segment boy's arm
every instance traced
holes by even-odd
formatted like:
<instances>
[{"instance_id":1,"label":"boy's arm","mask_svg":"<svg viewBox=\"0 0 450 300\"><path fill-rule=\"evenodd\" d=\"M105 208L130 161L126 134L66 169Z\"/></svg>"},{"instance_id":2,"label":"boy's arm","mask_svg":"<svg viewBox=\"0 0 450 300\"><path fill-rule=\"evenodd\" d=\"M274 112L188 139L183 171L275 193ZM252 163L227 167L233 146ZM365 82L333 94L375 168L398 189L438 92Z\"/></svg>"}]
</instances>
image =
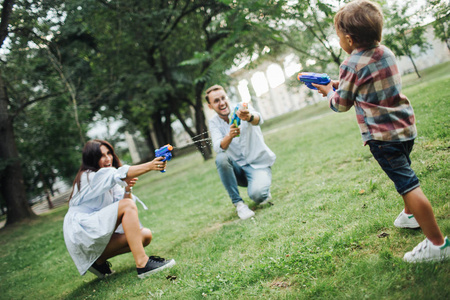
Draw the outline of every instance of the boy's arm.
<instances>
[{"instance_id":1,"label":"boy's arm","mask_svg":"<svg viewBox=\"0 0 450 300\"><path fill-rule=\"evenodd\" d=\"M354 99L356 95L352 90L350 86L345 84L343 86L342 81L339 87L341 87L334 92L326 94L327 100L328 98L330 108L334 111L337 112L345 112L349 110L354 104ZM346 87L350 88L347 91Z\"/></svg>"},{"instance_id":2,"label":"boy's arm","mask_svg":"<svg viewBox=\"0 0 450 300\"><path fill-rule=\"evenodd\" d=\"M329 101L329 105L332 110L336 112L345 112L349 110L354 104L357 94L361 91L358 91L358 85L356 84L358 81L358 77L356 73L353 69L348 68L344 66L341 66L339 77L339 81L337 83L338 89L334 93L330 93L326 94ZM336 84L336 81L333 81L329 84Z\"/></svg>"}]
</instances>

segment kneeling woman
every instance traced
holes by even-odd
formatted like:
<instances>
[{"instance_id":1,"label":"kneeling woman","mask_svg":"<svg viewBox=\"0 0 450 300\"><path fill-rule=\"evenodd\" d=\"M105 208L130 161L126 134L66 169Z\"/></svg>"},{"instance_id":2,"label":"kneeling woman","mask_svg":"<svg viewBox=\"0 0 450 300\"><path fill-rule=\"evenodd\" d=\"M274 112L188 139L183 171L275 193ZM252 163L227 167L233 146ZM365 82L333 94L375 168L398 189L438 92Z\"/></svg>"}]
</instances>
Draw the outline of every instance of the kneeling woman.
<instances>
[{"instance_id":1,"label":"kneeling woman","mask_svg":"<svg viewBox=\"0 0 450 300\"><path fill-rule=\"evenodd\" d=\"M63 229L66 246L80 274L84 275L88 270L101 278L112 273L108 259L123 253L132 252L136 265L138 277L142 278L166 268L171 267L175 264L174 260L168 260L155 256L147 256L144 249L151 241L152 235L150 230L141 226L135 201L139 199L131 194L131 190L137 181L137 177L152 170L160 171L165 169L167 162L162 162L162 156L149 162L134 166L122 165L110 143L102 140L91 140L86 143L82 155L82 163L74 182L69 204L69 209L65 217Z\"/></svg>"}]
</instances>

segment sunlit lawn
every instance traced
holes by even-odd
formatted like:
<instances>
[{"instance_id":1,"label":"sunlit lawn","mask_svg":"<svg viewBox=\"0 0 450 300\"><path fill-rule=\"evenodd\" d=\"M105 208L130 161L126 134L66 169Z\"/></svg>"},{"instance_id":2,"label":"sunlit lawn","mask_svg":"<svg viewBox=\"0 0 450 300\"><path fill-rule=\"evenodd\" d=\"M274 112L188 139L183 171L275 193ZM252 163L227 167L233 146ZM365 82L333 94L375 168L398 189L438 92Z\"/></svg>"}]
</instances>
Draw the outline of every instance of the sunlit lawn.
<instances>
[{"instance_id":1,"label":"sunlit lawn","mask_svg":"<svg viewBox=\"0 0 450 300\"><path fill-rule=\"evenodd\" d=\"M257 212L254 220L240 221L219 179L213 160L206 161L197 153L171 160L166 173L152 173L141 177L135 192L149 207L148 211L140 210L141 222L153 230L154 238L147 250L148 254L173 258L178 262L175 267L143 280L137 278L132 256L127 254L110 260L116 273L105 280L97 280L93 274L80 277L63 243L62 223L67 207L58 208L35 221L0 230L0 299L151 299L312 299L450 299L450 263L405 264L400 258L424 238L421 230L396 229L392 223L404 205L392 184L371 156L368 147L363 147L353 109L345 114L329 114L326 101L318 104L267 122L263 128L267 144L278 155L273 170L273 206L257 207L249 201L244 188L245 201ZM412 156L413 166L421 181L422 187L432 203L437 220L444 234L450 235L450 157L450 64L446 63L423 72L420 80L411 75L406 76L404 93L409 97L415 109L419 134ZM307 120L325 111L323 118Z\"/></svg>"}]
</instances>

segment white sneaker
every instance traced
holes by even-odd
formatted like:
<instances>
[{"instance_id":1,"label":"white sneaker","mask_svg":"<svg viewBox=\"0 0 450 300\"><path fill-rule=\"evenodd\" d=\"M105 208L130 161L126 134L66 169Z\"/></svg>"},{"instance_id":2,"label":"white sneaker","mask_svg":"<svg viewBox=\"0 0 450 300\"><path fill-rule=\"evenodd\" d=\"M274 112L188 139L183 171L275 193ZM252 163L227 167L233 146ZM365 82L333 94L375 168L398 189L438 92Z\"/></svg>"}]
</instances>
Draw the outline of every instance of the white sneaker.
<instances>
[{"instance_id":1,"label":"white sneaker","mask_svg":"<svg viewBox=\"0 0 450 300\"><path fill-rule=\"evenodd\" d=\"M243 202L241 201L236 204L237 213L240 219L245 220L254 216L256 214L251 210L250 210L246 204Z\"/></svg>"},{"instance_id":2,"label":"white sneaker","mask_svg":"<svg viewBox=\"0 0 450 300\"><path fill-rule=\"evenodd\" d=\"M410 229L420 228L420 226L412 214L406 214L404 210L402 210L402 211L398 216L394 222L394 226L395 226L399 228L412 228Z\"/></svg>"},{"instance_id":3,"label":"white sneaker","mask_svg":"<svg viewBox=\"0 0 450 300\"><path fill-rule=\"evenodd\" d=\"M420 262L439 261L445 260L450 258L450 241L446 236L442 246L436 246L431 243L427 238L416 246L412 251L406 253L403 258L404 261L412 263Z\"/></svg>"}]
</instances>

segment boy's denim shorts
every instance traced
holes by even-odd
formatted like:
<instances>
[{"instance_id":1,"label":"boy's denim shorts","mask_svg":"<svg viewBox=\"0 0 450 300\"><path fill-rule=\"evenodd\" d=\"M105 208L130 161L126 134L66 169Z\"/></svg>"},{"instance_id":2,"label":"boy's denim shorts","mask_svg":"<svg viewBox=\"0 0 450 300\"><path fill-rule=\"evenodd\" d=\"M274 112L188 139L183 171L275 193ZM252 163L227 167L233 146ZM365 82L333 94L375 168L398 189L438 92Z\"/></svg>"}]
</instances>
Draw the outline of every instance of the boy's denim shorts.
<instances>
[{"instance_id":1,"label":"boy's denim shorts","mask_svg":"<svg viewBox=\"0 0 450 300\"><path fill-rule=\"evenodd\" d=\"M367 142L373 155L383 170L394 183L397 191L401 196L420 186L419 181L415 173L412 169L411 166L410 154L413 148L414 140L399 142L380 141L372 140Z\"/></svg>"}]
</instances>

